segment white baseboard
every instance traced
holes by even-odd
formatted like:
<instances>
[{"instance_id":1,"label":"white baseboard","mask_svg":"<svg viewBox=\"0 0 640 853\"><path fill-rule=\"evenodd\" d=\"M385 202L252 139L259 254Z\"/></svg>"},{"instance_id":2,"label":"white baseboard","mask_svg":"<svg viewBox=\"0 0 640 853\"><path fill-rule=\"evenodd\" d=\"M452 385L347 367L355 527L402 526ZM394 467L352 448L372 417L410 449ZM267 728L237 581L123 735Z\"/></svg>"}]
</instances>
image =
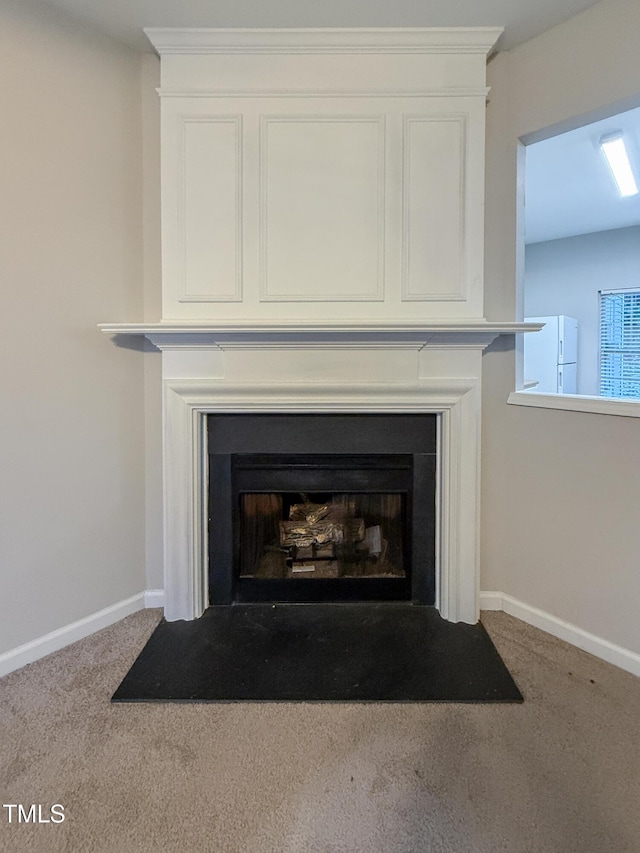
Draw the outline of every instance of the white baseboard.
<instances>
[{"instance_id":1,"label":"white baseboard","mask_svg":"<svg viewBox=\"0 0 640 853\"><path fill-rule=\"evenodd\" d=\"M145 608L160 608L164 606L164 590L152 589L138 594L0 655L0 677L39 659ZM635 675L640 676L640 654L616 645L546 612L525 603L507 594L496 591L482 591L480 595L480 609L491 611L503 611Z\"/></svg>"},{"instance_id":2,"label":"white baseboard","mask_svg":"<svg viewBox=\"0 0 640 853\"><path fill-rule=\"evenodd\" d=\"M164 589L151 589L144 592L144 606L146 609L155 608L164 608Z\"/></svg>"},{"instance_id":3,"label":"white baseboard","mask_svg":"<svg viewBox=\"0 0 640 853\"><path fill-rule=\"evenodd\" d=\"M505 593L490 591L480 592L480 610L501 610L589 653L635 675L640 677L640 654L619 646L586 631L553 615L525 603Z\"/></svg>"},{"instance_id":4,"label":"white baseboard","mask_svg":"<svg viewBox=\"0 0 640 853\"><path fill-rule=\"evenodd\" d=\"M140 593L101 610L91 615L6 652L0 655L0 677L37 660L70 644L86 637L142 609L164 607L164 590L154 589Z\"/></svg>"},{"instance_id":5,"label":"white baseboard","mask_svg":"<svg viewBox=\"0 0 640 853\"><path fill-rule=\"evenodd\" d=\"M495 611L501 611L504 609L503 604L503 594L499 592L486 591L484 592L480 591L480 610Z\"/></svg>"}]
</instances>

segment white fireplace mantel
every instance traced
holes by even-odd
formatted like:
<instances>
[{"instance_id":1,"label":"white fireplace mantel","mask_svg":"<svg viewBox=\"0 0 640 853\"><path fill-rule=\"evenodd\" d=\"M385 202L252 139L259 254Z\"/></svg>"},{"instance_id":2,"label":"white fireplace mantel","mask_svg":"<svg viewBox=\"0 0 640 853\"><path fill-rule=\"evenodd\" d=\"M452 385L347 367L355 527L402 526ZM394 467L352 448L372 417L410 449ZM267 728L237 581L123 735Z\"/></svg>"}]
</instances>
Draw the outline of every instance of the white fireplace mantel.
<instances>
[{"instance_id":1,"label":"white fireplace mantel","mask_svg":"<svg viewBox=\"0 0 640 853\"><path fill-rule=\"evenodd\" d=\"M482 321L376 324L370 323L209 323L103 324L104 334L145 336L163 351L163 398L164 552L165 616L169 620L198 618L208 605L206 418L209 413L358 413L426 413L438 415L438 447L436 605L444 618L472 623L478 620L479 556L479 482L481 378L481 353L497 335L536 330L539 323L492 323Z\"/></svg>"},{"instance_id":2,"label":"white fireplace mantel","mask_svg":"<svg viewBox=\"0 0 640 853\"><path fill-rule=\"evenodd\" d=\"M197 618L208 605L207 502L207 416L211 413L427 413L437 415L436 606L451 621L475 622L478 617L479 561L479 488L482 352L498 336L538 330L539 324L489 321L484 318L484 154L487 57L501 32L499 28L417 29L239 30L146 30L161 59L162 237L162 321L155 323L109 323L100 328L124 346L126 336L143 336L162 351L165 615L169 620Z\"/></svg>"}]
</instances>

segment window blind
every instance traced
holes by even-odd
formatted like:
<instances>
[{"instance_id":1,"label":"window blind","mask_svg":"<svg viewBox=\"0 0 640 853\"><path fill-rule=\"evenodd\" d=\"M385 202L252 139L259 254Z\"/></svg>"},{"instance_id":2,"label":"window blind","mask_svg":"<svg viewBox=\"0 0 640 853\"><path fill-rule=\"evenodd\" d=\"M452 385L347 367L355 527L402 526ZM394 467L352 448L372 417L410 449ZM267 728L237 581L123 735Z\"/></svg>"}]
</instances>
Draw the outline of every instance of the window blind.
<instances>
[{"instance_id":1,"label":"window blind","mask_svg":"<svg viewBox=\"0 0 640 853\"><path fill-rule=\"evenodd\" d=\"M600 291L600 395L611 397L640 399L640 290Z\"/></svg>"}]
</instances>

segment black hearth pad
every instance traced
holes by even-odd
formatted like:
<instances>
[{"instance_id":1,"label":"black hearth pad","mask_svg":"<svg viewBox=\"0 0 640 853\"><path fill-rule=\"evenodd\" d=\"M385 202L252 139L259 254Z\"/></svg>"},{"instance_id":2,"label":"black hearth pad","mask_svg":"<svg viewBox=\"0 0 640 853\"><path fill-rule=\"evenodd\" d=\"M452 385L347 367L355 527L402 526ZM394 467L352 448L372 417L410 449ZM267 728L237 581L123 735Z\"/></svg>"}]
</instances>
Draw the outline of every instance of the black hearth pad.
<instances>
[{"instance_id":1,"label":"black hearth pad","mask_svg":"<svg viewBox=\"0 0 640 853\"><path fill-rule=\"evenodd\" d=\"M362 603L354 604L245 604L211 607L199 620L160 623L112 698L113 702L336 701L522 702L522 696L482 625L453 624L443 620L434 608L403 603Z\"/></svg>"}]
</instances>

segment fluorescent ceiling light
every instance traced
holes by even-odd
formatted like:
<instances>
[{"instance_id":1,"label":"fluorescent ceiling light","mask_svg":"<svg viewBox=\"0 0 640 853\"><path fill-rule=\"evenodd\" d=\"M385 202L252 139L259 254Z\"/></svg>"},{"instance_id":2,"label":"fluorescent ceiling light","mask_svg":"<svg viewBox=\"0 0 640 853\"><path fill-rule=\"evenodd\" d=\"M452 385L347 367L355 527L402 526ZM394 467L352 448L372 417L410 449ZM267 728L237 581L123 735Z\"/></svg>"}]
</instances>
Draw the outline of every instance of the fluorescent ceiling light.
<instances>
[{"instance_id":1,"label":"fluorescent ceiling light","mask_svg":"<svg viewBox=\"0 0 640 853\"><path fill-rule=\"evenodd\" d=\"M600 141L600 146L611 170L621 196L626 197L636 195L639 191L630 162L624 138L621 132L613 135L603 137Z\"/></svg>"}]
</instances>

